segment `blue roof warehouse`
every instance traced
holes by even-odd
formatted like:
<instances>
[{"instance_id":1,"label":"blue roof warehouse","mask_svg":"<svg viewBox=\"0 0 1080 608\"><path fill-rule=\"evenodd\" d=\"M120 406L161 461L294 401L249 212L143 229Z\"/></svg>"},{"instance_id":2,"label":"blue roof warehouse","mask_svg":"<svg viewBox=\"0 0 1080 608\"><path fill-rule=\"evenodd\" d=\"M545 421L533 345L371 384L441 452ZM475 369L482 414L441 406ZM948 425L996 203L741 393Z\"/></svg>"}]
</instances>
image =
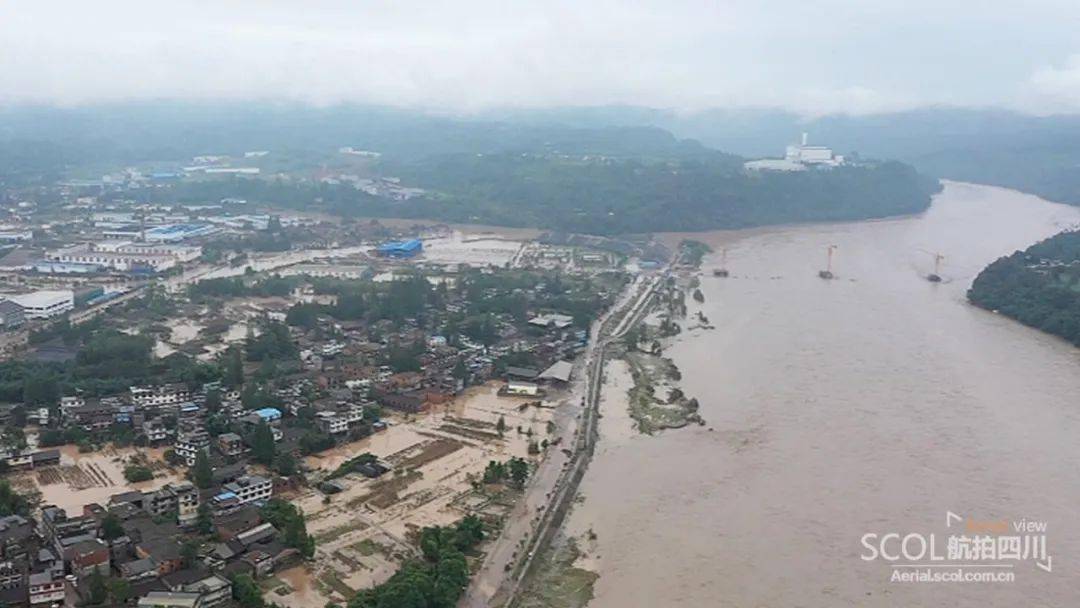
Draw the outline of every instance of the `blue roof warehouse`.
<instances>
[{"instance_id":1,"label":"blue roof warehouse","mask_svg":"<svg viewBox=\"0 0 1080 608\"><path fill-rule=\"evenodd\" d=\"M423 242L419 239L404 240L406 241L389 242L378 246L377 251L378 255L385 257L406 258L413 257L423 252Z\"/></svg>"}]
</instances>

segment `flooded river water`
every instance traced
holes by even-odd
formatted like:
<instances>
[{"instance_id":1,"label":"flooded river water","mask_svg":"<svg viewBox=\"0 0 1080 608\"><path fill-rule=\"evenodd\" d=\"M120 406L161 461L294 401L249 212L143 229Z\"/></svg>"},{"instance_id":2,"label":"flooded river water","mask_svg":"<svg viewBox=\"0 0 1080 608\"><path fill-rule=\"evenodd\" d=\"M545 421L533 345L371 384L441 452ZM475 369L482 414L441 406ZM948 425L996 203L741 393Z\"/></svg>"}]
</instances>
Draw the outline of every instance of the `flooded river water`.
<instances>
[{"instance_id":1,"label":"flooded river water","mask_svg":"<svg viewBox=\"0 0 1080 608\"><path fill-rule=\"evenodd\" d=\"M598 534L589 561L601 570L591 607L658 606L1068 606L1080 602L1080 352L1058 340L967 304L964 293L979 270L992 260L1077 223L1080 211L1006 190L951 183L924 215L905 219L695 235L717 247L728 247L729 279L711 277L718 256L705 260L702 282L705 304L689 302L691 313L701 309L716 329L685 332L667 351L683 371L685 393L699 398L707 425L645 437L626 432L625 414L605 410L599 447L581 488L586 499L570 519ZM945 527L947 510L973 520L1042 521L1053 572L1040 571L1032 560L981 562L1012 565L1013 583L890 583L894 568L883 560L865 561L864 533L936 534L939 554L951 530ZM818 279L828 245L836 245L833 282ZM933 266L933 251L945 255L941 285L924 280Z\"/></svg>"}]
</instances>

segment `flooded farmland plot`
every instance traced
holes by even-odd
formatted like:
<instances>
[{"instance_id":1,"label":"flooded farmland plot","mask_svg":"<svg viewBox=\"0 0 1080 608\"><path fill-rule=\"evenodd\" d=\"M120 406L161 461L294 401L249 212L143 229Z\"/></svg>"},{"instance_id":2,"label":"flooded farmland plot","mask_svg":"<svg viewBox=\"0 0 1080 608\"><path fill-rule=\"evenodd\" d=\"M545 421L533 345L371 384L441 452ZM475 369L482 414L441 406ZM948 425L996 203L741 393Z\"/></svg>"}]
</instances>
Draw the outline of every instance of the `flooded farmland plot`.
<instances>
[{"instance_id":1,"label":"flooded farmland plot","mask_svg":"<svg viewBox=\"0 0 1080 608\"><path fill-rule=\"evenodd\" d=\"M425 526L452 524L472 512L492 521L506 515L513 503L514 491L477 491L474 487L490 460L505 461L516 455L537 462L542 456L529 456L529 441L555 443L553 420L555 401L497 396L497 383L471 388L451 402L415 416L388 415L389 429L304 460L306 466L329 473L348 460L370 451L391 470L375 480L354 472L336 479L343 491L329 496L312 488L293 499L306 513L309 531L317 540L316 565L298 567L279 574L281 592L271 595L274 601L291 608L321 608L328 602L345 602L357 590L384 582L415 549L409 539Z\"/></svg>"},{"instance_id":2,"label":"flooded farmland plot","mask_svg":"<svg viewBox=\"0 0 1080 608\"><path fill-rule=\"evenodd\" d=\"M169 483L183 480L182 471L172 468L163 460L163 449L107 447L100 451L89 453L80 453L75 445L67 445L59 448L61 455L60 464L17 474L13 479L13 484L22 491L40 492L42 503L56 505L70 512L80 512L84 505L92 503L105 504L110 496L131 490L152 490ZM151 468L155 475L152 480L136 483L126 482L123 472L126 465L137 463Z\"/></svg>"},{"instance_id":3,"label":"flooded farmland plot","mask_svg":"<svg viewBox=\"0 0 1080 608\"><path fill-rule=\"evenodd\" d=\"M429 261L438 263L457 264L463 263L475 266L495 265L502 266L511 261L522 247L522 243L518 240L504 239L495 235L481 237L464 235L458 231L449 236L424 240L424 258Z\"/></svg>"}]
</instances>

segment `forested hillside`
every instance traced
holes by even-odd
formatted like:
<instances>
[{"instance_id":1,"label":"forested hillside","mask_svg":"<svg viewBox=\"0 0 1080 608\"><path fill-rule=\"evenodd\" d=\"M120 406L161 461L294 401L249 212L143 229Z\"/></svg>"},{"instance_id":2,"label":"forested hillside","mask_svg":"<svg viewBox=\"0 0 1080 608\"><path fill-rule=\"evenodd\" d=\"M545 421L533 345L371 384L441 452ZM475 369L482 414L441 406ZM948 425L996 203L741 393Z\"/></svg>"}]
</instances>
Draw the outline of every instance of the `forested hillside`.
<instances>
[{"instance_id":1,"label":"forested hillside","mask_svg":"<svg viewBox=\"0 0 1080 608\"><path fill-rule=\"evenodd\" d=\"M744 158L685 139L655 126L596 124L592 126L457 118L382 108L212 105L147 104L98 108L15 110L0 112L0 184L31 186L62 178L95 178L131 164L145 170L177 171L198 154L230 154L240 159L247 150L271 150L261 177L252 179L185 179L166 185L153 184L105 196L129 196L157 203L215 201L231 196L293 209L318 210L345 216L410 218L529 227L606 235L611 234L714 229L812 221L846 221L913 213L926 209L939 184L900 162L868 162L852 166L792 173L743 171ZM427 195L401 202L371 195L344 183L324 183L311 177L326 171L401 178L403 184L427 189ZM346 146L380 153L379 159L358 168L337 151Z\"/></svg>"},{"instance_id":2,"label":"forested hillside","mask_svg":"<svg viewBox=\"0 0 1080 608\"><path fill-rule=\"evenodd\" d=\"M980 307L1000 312L1025 324L1062 337L1080 347L1080 232L1061 233L1020 252L999 259L991 264L978 275L968 293L969 300Z\"/></svg>"},{"instance_id":3,"label":"forested hillside","mask_svg":"<svg viewBox=\"0 0 1080 608\"><path fill-rule=\"evenodd\" d=\"M582 127L606 125L653 125L670 131L678 137L692 138L714 148L749 157L779 156L786 144L796 142L801 132L808 132L812 143L829 146L841 154L893 159L913 165L921 173L942 178L1001 186L1035 194L1050 200L1080 205L1080 115L1033 116L1007 110L984 108L935 107L892 113L865 115L828 115L810 118L776 109L717 109L694 112L677 112L638 107L623 107L565 108L496 114L492 117L538 124L549 123Z\"/></svg>"},{"instance_id":4,"label":"forested hillside","mask_svg":"<svg viewBox=\"0 0 1080 608\"><path fill-rule=\"evenodd\" d=\"M779 223L815 221L843 221L913 213L926 209L938 182L919 175L911 167L895 162L814 171L748 173L742 170L741 159L723 158L661 162L601 159L573 159L524 155L458 155L427 159L394 169L407 181L441 194L421 202L434 217L461 221L532 226L598 234L738 228Z\"/></svg>"}]
</instances>

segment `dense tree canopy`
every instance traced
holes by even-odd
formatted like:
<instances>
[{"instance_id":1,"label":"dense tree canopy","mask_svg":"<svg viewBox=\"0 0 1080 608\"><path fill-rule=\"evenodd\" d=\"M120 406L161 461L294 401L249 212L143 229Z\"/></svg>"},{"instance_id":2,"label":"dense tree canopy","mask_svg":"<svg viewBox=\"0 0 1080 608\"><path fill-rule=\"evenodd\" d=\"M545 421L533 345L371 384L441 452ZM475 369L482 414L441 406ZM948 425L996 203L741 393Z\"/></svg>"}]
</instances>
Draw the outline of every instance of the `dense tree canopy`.
<instances>
[{"instance_id":1,"label":"dense tree canopy","mask_svg":"<svg viewBox=\"0 0 1080 608\"><path fill-rule=\"evenodd\" d=\"M930 194L937 189L936 181L922 177L909 166L893 162L816 171L746 173L738 159L718 158L651 162L646 160L580 159L532 155L493 154L489 155L458 155L433 158L395 168L405 179L440 193L421 207L424 213L449 220L547 228L597 234L610 234L731 228L804 221L839 221L913 213L928 208Z\"/></svg>"},{"instance_id":2,"label":"dense tree canopy","mask_svg":"<svg viewBox=\"0 0 1080 608\"><path fill-rule=\"evenodd\" d=\"M349 603L348 608L450 608L456 605L468 582L469 572L464 553L473 548L484 537L482 524L476 516L467 516L455 526L423 528L419 541L422 558L409 560L386 582L371 589L360 591Z\"/></svg>"},{"instance_id":3,"label":"dense tree canopy","mask_svg":"<svg viewBox=\"0 0 1080 608\"><path fill-rule=\"evenodd\" d=\"M1062 337L1080 347L1080 232L1065 232L1030 247L1026 250L999 259L991 264L978 275L968 293L969 299L978 306L1004 314L1025 324Z\"/></svg>"}]
</instances>

